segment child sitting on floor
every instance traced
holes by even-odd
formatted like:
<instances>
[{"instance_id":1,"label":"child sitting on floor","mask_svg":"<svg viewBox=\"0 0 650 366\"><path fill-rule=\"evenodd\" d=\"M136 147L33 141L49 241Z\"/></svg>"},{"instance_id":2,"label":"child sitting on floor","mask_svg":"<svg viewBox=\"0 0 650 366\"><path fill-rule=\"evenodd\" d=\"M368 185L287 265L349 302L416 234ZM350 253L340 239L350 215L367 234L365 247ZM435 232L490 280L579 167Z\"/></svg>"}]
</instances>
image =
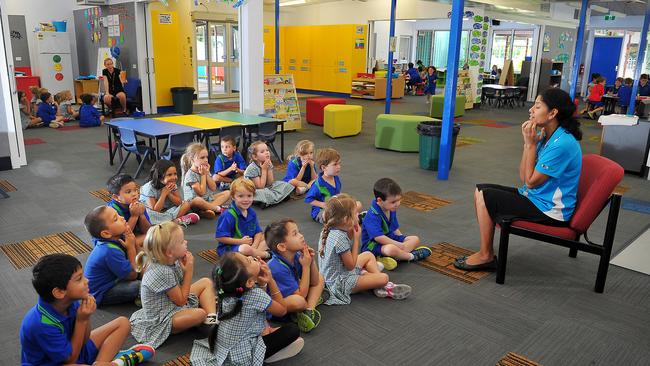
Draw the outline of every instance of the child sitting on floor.
<instances>
[{"instance_id":1,"label":"child sitting on floor","mask_svg":"<svg viewBox=\"0 0 650 366\"><path fill-rule=\"evenodd\" d=\"M218 182L220 190L228 190L231 182L235 179L242 176L246 167L246 163L242 155L237 151L235 138L231 136L225 136L221 138L220 145L221 154L216 157L214 165L213 175L212 177L217 184Z\"/></svg>"},{"instance_id":2,"label":"child sitting on floor","mask_svg":"<svg viewBox=\"0 0 650 366\"><path fill-rule=\"evenodd\" d=\"M290 219L284 219L272 223L266 227L264 234L267 243L272 251L272 259L267 263L270 269L283 297L288 312L295 313L298 326L302 332L308 332L317 327L321 319L320 313L316 308L320 301L324 301L321 297L324 286L324 277L319 273L316 263L314 250L307 245L295 222Z\"/></svg>"},{"instance_id":3,"label":"child sitting on floor","mask_svg":"<svg viewBox=\"0 0 650 366\"><path fill-rule=\"evenodd\" d=\"M21 91L17 92L19 103L22 128L24 129L40 127L43 126L42 120L38 117L34 117L32 114L31 105L27 99L25 93Z\"/></svg>"},{"instance_id":4,"label":"child sitting on floor","mask_svg":"<svg viewBox=\"0 0 650 366\"><path fill-rule=\"evenodd\" d=\"M350 294L372 289L377 297L387 297L395 299L403 299L409 296L411 292L411 286L401 284L397 285L390 282L387 274L381 272L374 255L369 252L359 253L361 230L358 223L358 211L356 201L348 195L342 194L331 197L327 202L324 215L325 224L319 239L319 268L325 279L325 283L330 295L325 305L342 305L351 303Z\"/></svg>"},{"instance_id":5,"label":"child sitting on floor","mask_svg":"<svg viewBox=\"0 0 650 366\"><path fill-rule=\"evenodd\" d=\"M53 254L42 257L34 267L32 283L39 296L38 304L29 310L23 320L20 331L21 351L21 365L50 365L73 364L125 366L138 365L152 358L155 351L150 345L137 345L125 351L119 351L129 333L130 328L128 320L124 317L119 317L91 331L90 318L96 309L95 299L90 294L81 264L75 257L65 254Z\"/></svg>"},{"instance_id":6,"label":"child sitting on floor","mask_svg":"<svg viewBox=\"0 0 650 366\"><path fill-rule=\"evenodd\" d=\"M279 203L289 196L295 187L285 181L274 181L273 170L273 166L271 161L269 149L265 143L261 141L256 141L249 146L249 153L251 161L244 173L244 177L252 180L255 185L256 189L254 201L262 203L266 207Z\"/></svg>"},{"instance_id":7,"label":"child sitting on floor","mask_svg":"<svg viewBox=\"0 0 650 366\"><path fill-rule=\"evenodd\" d=\"M373 190L375 198L365 216L362 225L361 252L370 252L377 257L377 261L383 264L386 270L394 270L397 266L396 259L404 261L414 261L423 259L431 255L431 249L425 246L420 246L420 239L416 236L407 236L402 234L399 228L396 212L400 205L402 197L401 187L393 180L389 178L381 178L375 184Z\"/></svg>"},{"instance_id":8,"label":"child sitting on floor","mask_svg":"<svg viewBox=\"0 0 650 366\"><path fill-rule=\"evenodd\" d=\"M218 242L216 252L220 256L230 251L240 252L245 255L266 258L270 258L270 254L255 212L251 207L255 191L254 183L250 180L245 178L238 178L230 184L230 193L233 201L230 208L224 211L219 218L217 223L215 237Z\"/></svg>"},{"instance_id":9,"label":"child sitting on floor","mask_svg":"<svg viewBox=\"0 0 650 366\"><path fill-rule=\"evenodd\" d=\"M157 348L172 334L179 333L201 324L214 325L217 320L214 288L209 278L203 278L193 283L194 259L192 253L188 251L183 231L178 224L170 221L154 226L148 231L144 244L144 252L147 262L141 285L141 296L142 308L131 315L132 334L136 340ZM139 256L137 262L142 267L143 257Z\"/></svg>"},{"instance_id":10,"label":"child sitting on floor","mask_svg":"<svg viewBox=\"0 0 650 366\"><path fill-rule=\"evenodd\" d=\"M168 160L161 159L154 163L150 171L149 180L141 187L139 200L145 205L146 211L151 219L151 224L157 224L168 221L174 221L185 226L197 223L200 219L199 215L190 212L191 208L191 201L182 201L177 185L178 177L175 164Z\"/></svg>"},{"instance_id":11,"label":"child sitting on floor","mask_svg":"<svg viewBox=\"0 0 650 366\"><path fill-rule=\"evenodd\" d=\"M190 361L193 366L222 365L244 365L257 366L293 357L302 350L304 343L297 326L291 323L266 331L266 312L280 318L286 314L286 310L281 293L267 265L261 260L235 252L230 252L221 257L213 273L215 289L219 297L220 310L218 322L211 331L208 339L194 341L190 357Z\"/></svg>"},{"instance_id":12,"label":"child sitting on floor","mask_svg":"<svg viewBox=\"0 0 650 366\"><path fill-rule=\"evenodd\" d=\"M314 143L308 140L300 140L296 146L293 155L289 156L287 160L287 171L284 180L294 186L297 194L304 194L311 186L317 178L317 174L315 168L315 164L313 159L314 151Z\"/></svg>"},{"instance_id":13,"label":"child sitting on floor","mask_svg":"<svg viewBox=\"0 0 650 366\"><path fill-rule=\"evenodd\" d=\"M73 101L72 93L68 90L64 90L56 94L54 98L58 106L57 115L61 116L65 122L71 121L77 119L79 116L79 112L74 111L72 107Z\"/></svg>"},{"instance_id":14,"label":"child sitting on floor","mask_svg":"<svg viewBox=\"0 0 650 366\"><path fill-rule=\"evenodd\" d=\"M34 116L36 116L38 105L43 102L40 98L40 97L42 93L48 92L49 91L45 88L41 88L37 86L30 86L29 89L31 93L32 97L31 101L30 102L31 106L31 110Z\"/></svg>"},{"instance_id":15,"label":"child sitting on floor","mask_svg":"<svg viewBox=\"0 0 650 366\"><path fill-rule=\"evenodd\" d=\"M316 162L321 172L313 183L306 195L304 202L311 204L311 216L313 220L320 223L324 223L323 214L323 210L329 198L337 194L341 193L341 182L339 176L341 168L341 156L335 149L329 148L319 150L317 157ZM357 206L359 213L361 210L361 203L357 200Z\"/></svg>"},{"instance_id":16,"label":"child sitting on floor","mask_svg":"<svg viewBox=\"0 0 650 366\"><path fill-rule=\"evenodd\" d=\"M42 120L43 124L48 126L51 128L58 128L64 125L63 119L61 116L57 116L57 110L58 108L54 101L52 96L48 91L40 95L41 102L38 106L37 116Z\"/></svg>"},{"instance_id":17,"label":"child sitting on floor","mask_svg":"<svg viewBox=\"0 0 650 366\"><path fill-rule=\"evenodd\" d=\"M94 106L96 102L96 97L91 94L82 94L80 98L83 104L80 108L79 113L79 127L97 127L102 125L104 121L104 117L100 113Z\"/></svg>"},{"instance_id":18,"label":"child sitting on floor","mask_svg":"<svg viewBox=\"0 0 650 366\"><path fill-rule=\"evenodd\" d=\"M135 260L137 253L135 236L127 224L125 219L116 212L113 208L105 206L98 206L87 214L84 221L85 228L91 236L94 247L86 262L85 273L91 293L95 298L98 304L105 305L133 302L140 297L140 282L136 270Z\"/></svg>"},{"instance_id":19,"label":"child sitting on floor","mask_svg":"<svg viewBox=\"0 0 650 366\"><path fill-rule=\"evenodd\" d=\"M198 212L202 217L210 219L215 218L217 214L221 213L222 209L221 205L225 203L230 197L230 191L216 193L216 184L213 179L209 177L210 167L208 161L208 152L204 145L200 143L193 143L188 145L185 152L181 158L181 167L183 171L183 200L191 202L191 206L193 210Z\"/></svg>"},{"instance_id":20,"label":"child sitting on floor","mask_svg":"<svg viewBox=\"0 0 650 366\"><path fill-rule=\"evenodd\" d=\"M107 189L111 195L112 199L105 205L111 207L126 220L127 224L136 237L136 249L141 250L143 241L146 233L151 225L151 222L145 207L139 200L139 185L130 175L123 173L115 175L108 180L107 185Z\"/></svg>"}]
</instances>

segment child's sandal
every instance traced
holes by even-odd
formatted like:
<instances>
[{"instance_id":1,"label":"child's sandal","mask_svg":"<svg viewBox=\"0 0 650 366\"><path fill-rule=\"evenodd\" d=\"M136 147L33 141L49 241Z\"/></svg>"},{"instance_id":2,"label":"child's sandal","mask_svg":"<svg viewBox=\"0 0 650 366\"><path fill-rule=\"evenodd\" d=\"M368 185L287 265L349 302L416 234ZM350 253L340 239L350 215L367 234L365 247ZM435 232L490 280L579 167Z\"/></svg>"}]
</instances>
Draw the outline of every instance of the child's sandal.
<instances>
[{"instance_id":1,"label":"child's sandal","mask_svg":"<svg viewBox=\"0 0 650 366\"><path fill-rule=\"evenodd\" d=\"M215 325L219 323L217 314L215 313L211 313L207 315L205 321L204 319L203 324L208 325Z\"/></svg>"}]
</instances>

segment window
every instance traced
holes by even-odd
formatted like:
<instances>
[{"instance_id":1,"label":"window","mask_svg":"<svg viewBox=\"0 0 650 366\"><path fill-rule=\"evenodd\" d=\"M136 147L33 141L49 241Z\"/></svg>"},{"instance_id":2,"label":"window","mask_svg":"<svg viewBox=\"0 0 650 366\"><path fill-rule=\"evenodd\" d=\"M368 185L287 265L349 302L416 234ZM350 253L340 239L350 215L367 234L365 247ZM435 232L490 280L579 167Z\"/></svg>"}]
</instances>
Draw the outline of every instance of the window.
<instances>
[{"instance_id":1,"label":"window","mask_svg":"<svg viewBox=\"0 0 650 366\"><path fill-rule=\"evenodd\" d=\"M418 30L417 35L416 56L416 60L421 60L425 66L430 65L431 59L431 51L433 34L433 30Z\"/></svg>"},{"instance_id":2,"label":"window","mask_svg":"<svg viewBox=\"0 0 650 366\"><path fill-rule=\"evenodd\" d=\"M447 66L450 31L435 31L432 65L438 68L444 68ZM462 31L458 67L460 70L466 62L468 57L469 43L469 31Z\"/></svg>"},{"instance_id":3,"label":"window","mask_svg":"<svg viewBox=\"0 0 650 366\"><path fill-rule=\"evenodd\" d=\"M495 31L493 35L490 64L486 65L486 69L491 70L492 65L497 65L498 68L502 69L506 59L512 59L513 63L513 71L518 75L521 71L522 62L528 57L532 57L532 46L533 30L508 30L506 31Z\"/></svg>"}]
</instances>

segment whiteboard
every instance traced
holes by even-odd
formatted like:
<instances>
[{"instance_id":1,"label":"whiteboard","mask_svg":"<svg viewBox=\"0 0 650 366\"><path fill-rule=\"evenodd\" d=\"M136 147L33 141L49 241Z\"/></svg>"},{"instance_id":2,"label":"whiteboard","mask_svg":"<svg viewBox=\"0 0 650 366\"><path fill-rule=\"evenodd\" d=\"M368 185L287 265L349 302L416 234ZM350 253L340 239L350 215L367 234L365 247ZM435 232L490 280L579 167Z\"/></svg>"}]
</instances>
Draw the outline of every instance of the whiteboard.
<instances>
[{"instance_id":1,"label":"whiteboard","mask_svg":"<svg viewBox=\"0 0 650 366\"><path fill-rule=\"evenodd\" d=\"M103 69L105 68L103 64L104 59L111 57L110 58L114 61L112 62L116 63L116 59L111 56L110 48L108 47L101 47L98 49L97 64L97 70L95 75L99 78L102 74Z\"/></svg>"}]
</instances>

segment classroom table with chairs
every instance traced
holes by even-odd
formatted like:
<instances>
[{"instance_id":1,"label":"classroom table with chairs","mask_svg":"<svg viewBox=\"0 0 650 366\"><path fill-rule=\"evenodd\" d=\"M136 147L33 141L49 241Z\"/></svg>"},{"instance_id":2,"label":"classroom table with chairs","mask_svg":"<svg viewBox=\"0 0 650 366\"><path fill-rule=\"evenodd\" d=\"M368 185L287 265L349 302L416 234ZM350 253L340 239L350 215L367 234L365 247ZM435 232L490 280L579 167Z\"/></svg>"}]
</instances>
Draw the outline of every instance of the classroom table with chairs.
<instances>
[{"instance_id":1,"label":"classroom table with chairs","mask_svg":"<svg viewBox=\"0 0 650 366\"><path fill-rule=\"evenodd\" d=\"M496 99L497 103L497 107L506 106L504 105L509 104L514 107L514 103L519 102L526 93L528 87L522 86L507 86L496 84L485 84L481 86L483 91L482 96L482 103L487 99ZM492 90L492 93L486 93L485 90Z\"/></svg>"}]
</instances>

